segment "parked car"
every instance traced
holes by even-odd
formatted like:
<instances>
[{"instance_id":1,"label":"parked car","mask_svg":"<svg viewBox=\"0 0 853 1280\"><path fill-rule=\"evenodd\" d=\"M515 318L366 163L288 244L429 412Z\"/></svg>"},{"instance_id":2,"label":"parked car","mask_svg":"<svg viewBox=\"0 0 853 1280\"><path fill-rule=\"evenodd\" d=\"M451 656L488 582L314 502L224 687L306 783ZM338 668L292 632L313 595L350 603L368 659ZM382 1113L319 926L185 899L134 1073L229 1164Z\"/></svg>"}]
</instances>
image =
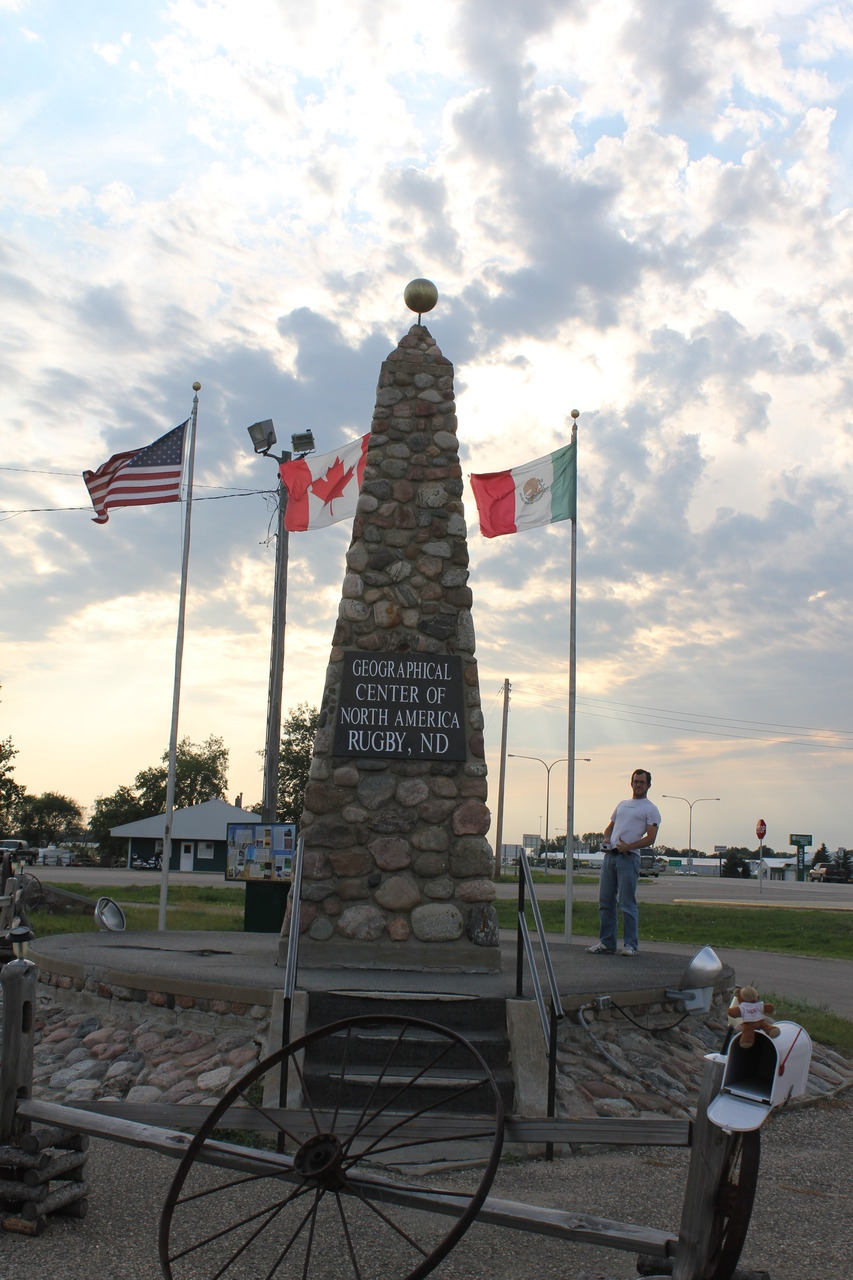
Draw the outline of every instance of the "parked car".
<instances>
[{"instance_id":1,"label":"parked car","mask_svg":"<svg viewBox=\"0 0 853 1280\"><path fill-rule=\"evenodd\" d=\"M849 883L848 877L845 873L843 868L837 865L829 863L824 863L811 868L808 873L808 881L823 883Z\"/></svg>"},{"instance_id":2,"label":"parked car","mask_svg":"<svg viewBox=\"0 0 853 1280\"><path fill-rule=\"evenodd\" d=\"M0 860L5 852L11 853L14 859L31 865L35 864L38 859L39 850L30 847L26 841L18 839L5 839L0 842Z\"/></svg>"}]
</instances>

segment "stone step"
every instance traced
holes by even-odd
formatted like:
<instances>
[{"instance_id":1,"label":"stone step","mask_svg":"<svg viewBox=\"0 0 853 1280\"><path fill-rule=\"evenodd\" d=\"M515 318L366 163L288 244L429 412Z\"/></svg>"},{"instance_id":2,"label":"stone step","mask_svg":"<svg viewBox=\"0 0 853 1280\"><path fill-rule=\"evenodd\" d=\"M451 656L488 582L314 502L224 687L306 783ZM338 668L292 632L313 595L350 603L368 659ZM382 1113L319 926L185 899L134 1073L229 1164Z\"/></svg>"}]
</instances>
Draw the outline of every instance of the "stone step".
<instances>
[{"instance_id":1,"label":"stone step","mask_svg":"<svg viewBox=\"0 0 853 1280\"><path fill-rule=\"evenodd\" d=\"M483 1082L467 1089L473 1078L466 1072L425 1073L416 1079L408 1072L385 1073L379 1083L376 1072L347 1069L343 1091L340 1074L330 1064L316 1063L306 1067L305 1073L313 1108L336 1108L340 1105L347 1110L359 1111L363 1108L374 1111L390 1108L402 1114L414 1114L429 1109L432 1114L446 1113L473 1116L489 1115L494 1109L493 1095L489 1086ZM512 1078L507 1071L494 1077L506 1109L510 1109L512 1097Z\"/></svg>"},{"instance_id":2,"label":"stone step","mask_svg":"<svg viewBox=\"0 0 853 1280\"><path fill-rule=\"evenodd\" d=\"M378 1022L376 1026L362 1026L348 1033L343 1030L327 1038L323 1044L323 1056L331 1061L341 1062L345 1056L362 1064L381 1066L397 1043L399 1031L396 1026ZM395 1060L413 1066L426 1066L441 1054L439 1068L464 1063L474 1065L467 1050L440 1033L426 1029L409 1028L395 1056ZM508 1056L507 1034L495 1031L485 1031L466 1037L493 1071L507 1066Z\"/></svg>"},{"instance_id":3,"label":"stone step","mask_svg":"<svg viewBox=\"0 0 853 1280\"><path fill-rule=\"evenodd\" d=\"M338 1104L341 1065L346 1061L346 1089L340 1103L349 1109L371 1104L371 1090L376 1089L375 1105L402 1105L393 1098L403 1088L406 1106L415 1111L430 1107L443 1108L458 1114L479 1114L493 1110L493 1097L487 1083L459 1095L460 1086L481 1074L481 1069L468 1050L441 1032L444 1026L466 1039L485 1061L494 1078L506 1110L512 1110L513 1089L504 999L430 992L417 993L341 989L309 995L309 1030L351 1017L376 1017L376 1023L344 1030L322 1038L307 1049L304 1068L315 1105ZM391 1015L416 1018L436 1025L436 1029L409 1026L400 1040L399 1024L382 1022ZM377 1078L382 1072L382 1083L377 1088Z\"/></svg>"},{"instance_id":4,"label":"stone step","mask_svg":"<svg viewBox=\"0 0 853 1280\"><path fill-rule=\"evenodd\" d=\"M474 995L458 995L440 992L380 991L352 988L310 993L309 1024L312 1028L346 1018L365 1015L405 1015L434 1022L452 1029L470 1039L477 1030L506 1034L505 999L497 997L482 997Z\"/></svg>"}]
</instances>

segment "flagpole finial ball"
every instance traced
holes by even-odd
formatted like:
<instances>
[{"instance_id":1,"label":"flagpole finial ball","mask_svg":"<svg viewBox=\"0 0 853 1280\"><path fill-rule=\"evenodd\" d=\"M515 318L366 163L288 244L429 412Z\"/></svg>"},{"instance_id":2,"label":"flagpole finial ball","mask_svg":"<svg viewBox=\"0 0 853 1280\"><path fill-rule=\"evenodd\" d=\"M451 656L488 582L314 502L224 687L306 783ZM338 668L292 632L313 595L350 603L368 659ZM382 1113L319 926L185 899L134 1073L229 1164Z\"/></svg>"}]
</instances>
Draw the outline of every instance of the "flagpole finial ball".
<instances>
[{"instance_id":1,"label":"flagpole finial ball","mask_svg":"<svg viewBox=\"0 0 853 1280\"><path fill-rule=\"evenodd\" d=\"M196 381L192 383L192 390L197 391L201 389L201 386L200 382Z\"/></svg>"},{"instance_id":2,"label":"flagpole finial ball","mask_svg":"<svg viewBox=\"0 0 853 1280\"><path fill-rule=\"evenodd\" d=\"M433 282L424 278L418 278L409 282L404 291L404 300L408 308L419 315L432 310L438 301L438 290Z\"/></svg>"},{"instance_id":3,"label":"flagpole finial ball","mask_svg":"<svg viewBox=\"0 0 853 1280\"><path fill-rule=\"evenodd\" d=\"M579 411L575 409L573 409L570 416L574 419L576 420L579 416Z\"/></svg>"}]
</instances>

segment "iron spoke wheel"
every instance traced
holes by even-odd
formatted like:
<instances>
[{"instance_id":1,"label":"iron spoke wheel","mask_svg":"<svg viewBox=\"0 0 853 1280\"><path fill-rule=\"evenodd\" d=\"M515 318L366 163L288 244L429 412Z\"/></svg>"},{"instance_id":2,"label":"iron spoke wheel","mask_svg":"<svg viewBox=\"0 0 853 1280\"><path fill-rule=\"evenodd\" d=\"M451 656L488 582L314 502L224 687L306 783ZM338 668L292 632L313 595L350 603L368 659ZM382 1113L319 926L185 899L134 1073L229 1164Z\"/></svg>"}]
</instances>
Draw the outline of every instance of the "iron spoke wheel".
<instances>
[{"instance_id":1,"label":"iron spoke wheel","mask_svg":"<svg viewBox=\"0 0 853 1280\"><path fill-rule=\"evenodd\" d=\"M160 1261L166 1280L417 1280L429 1274L465 1232L485 1200L498 1167L503 1139L503 1105L495 1080L480 1052L454 1031L418 1018L365 1016L342 1020L309 1033L258 1064L228 1090L195 1135L174 1177L160 1222ZM442 1186L442 1171L453 1172L454 1190Z\"/></svg>"},{"instance_id":2,"label":"iron spoke wheel","mask_svg":"<svg viewBox=\"0 0 853 1280\"><path fill-rule=\"evenodd\" d=\"M757 1184L760 1154L760 1132L756 1130L733 1135L719 1183L704 1280L730 1280L736 1269L748 1230Z\"/></svg>"},{"instance_id":3,"label":"iron spoke wheel","mask_svg":"<svg viewBox=\"0 0 853 1280\"><path fill-rule=\"evenodd\" d=\"M21 871L18 877L20 885L20 903L23 907L26 914L36 909L41 905L43 898L43 889L40 881L33 873Z\"/></svg>"}]
</instances>

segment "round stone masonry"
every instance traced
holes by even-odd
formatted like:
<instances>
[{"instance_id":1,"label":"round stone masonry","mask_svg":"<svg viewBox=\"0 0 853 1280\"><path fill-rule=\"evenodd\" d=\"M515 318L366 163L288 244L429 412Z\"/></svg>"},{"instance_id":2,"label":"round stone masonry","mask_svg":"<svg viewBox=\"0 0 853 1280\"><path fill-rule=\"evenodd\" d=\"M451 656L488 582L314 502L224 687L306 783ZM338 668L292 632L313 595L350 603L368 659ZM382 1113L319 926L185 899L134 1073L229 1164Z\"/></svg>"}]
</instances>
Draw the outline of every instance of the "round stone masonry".
<instances>
[{"instance_id":1,"label":"round stone masonry","mask_svg":"<svg viewBox=\"0 0 853 1280\"><path fill-rule=\"evenodd\" d=\"M491 849L486 839L490 824L466 532L452 367L424 326L414 324L381 366L365 468L346 564L300 828L305 842L302 907L298 914L303 964L492 969L500 967ZM279 950L284 954L291 924L289 905Z\"/></svg>"}]
</instances>

